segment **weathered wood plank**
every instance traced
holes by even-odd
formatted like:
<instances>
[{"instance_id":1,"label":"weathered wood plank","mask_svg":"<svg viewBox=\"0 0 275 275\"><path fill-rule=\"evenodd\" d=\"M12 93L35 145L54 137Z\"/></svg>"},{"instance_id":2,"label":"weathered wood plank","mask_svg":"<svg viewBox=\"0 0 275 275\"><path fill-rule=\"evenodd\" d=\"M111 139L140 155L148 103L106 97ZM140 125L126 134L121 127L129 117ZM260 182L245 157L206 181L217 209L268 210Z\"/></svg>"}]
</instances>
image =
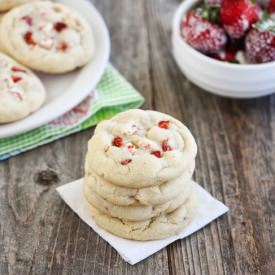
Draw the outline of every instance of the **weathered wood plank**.
<instances>
[{"instance_id":1,"label":"weathered wood plank","mask_svg":"<svg viewBox=\"0 0 275 275\"><path fill-rule=\"evenodd\" d=\"M113 249L85 224L61 201L55 190L57 186L81 177L84 173L83 166L87 143L93 131L92 129L58 141L0 163L0 274L187 274L272 274L275 269L274 257L275 215L273 210L275 205L275 96L251 100L235 100L220 98L204 92L189 82L180 72L172 58L170 40L170 27L173 14L180 0L167 1L163 0L137 1L133 4L130 0L113 1L109 0L93 0L105 19L111 32L112 46L111 62L145 95L147 100L146 107L169 113L184 121L194 134L200 147L195 178L211 193L230 207L229 214L217 220L197 233L186 239L175 243L133 267L123 261Z\"/></svg>"}]
</instances>

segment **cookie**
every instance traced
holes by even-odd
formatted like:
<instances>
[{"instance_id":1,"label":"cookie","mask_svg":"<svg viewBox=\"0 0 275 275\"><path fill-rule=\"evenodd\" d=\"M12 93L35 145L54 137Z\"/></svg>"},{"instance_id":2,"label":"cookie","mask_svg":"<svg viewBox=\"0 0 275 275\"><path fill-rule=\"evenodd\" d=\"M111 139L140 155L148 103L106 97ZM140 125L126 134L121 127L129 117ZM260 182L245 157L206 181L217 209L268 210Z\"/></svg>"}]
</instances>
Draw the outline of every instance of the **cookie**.
<instances>
[{"instance_id":1,"label":"cookie","mask_svg":"<svg viewBox=\"0 0 275 275\"><path fill-rule=\"evenodd\" d=\"M91 192L86 182L84 182L84 195L87 201L102 212L113 217L116 217L124 220L131 221L140 221L152 218L162 214L163 213L169 213L173 211L183 204L189 196L192 190L188 190L188 193L179 193L177 197L168 202L164 204L156 205L157 206L149 205L145 206L143 205L123 206L119 206L109 202L103 198L98 194L94 192Z\"/></svg>"},{"instance_id":2,"label":"cookie","mask_svg":"<svg viewBox=\"0 0 275 275\"><path fill-rule=\"evenodd\" d=\"M45 99L45 90L43 85L36 75L26 68L16 62L4 54L0 53L0 124L17 121L27 116L41 107Z\"/></svg>"},{"instance_id":3,"label":"cookie","mask_svg":"<svg viewBox=\"0 0 275 275\"><path fill-rule=\"evenodd\" d=\"M23 5L15 8L6 14L2 20L0 30L0 36L2 40L3 47L8 54L12 56L21 63L33 69L47 73L63 73L68 72L85 65L90 62L94 54L94 40L92 31L86 20L80 15L70 8L63 5L46 1L39 1Z\"/></svg>"},{"instance_id":4,"label":"cookie","mask_svg":"<svg viewBox=\"0 0 275 275\"><path fill-rule=\"evenodd\" d=\"M110 216L101 212L94 207L90 204L86 202L86 207L90 214L98 225L109 232L120 237L128 239L143 241L163 239L174 235L180 232L192 219L196 211L197 200L195 194L192 195L185 204L181 205L178 209L168 214L164 214L154 218L143 221L137 222L129 222L116 218Z\"/></svg>"},{"instance_id":5,"label":"cookie","mask_svg":"<svg viewBox=\"0 0 275 275\"><path fill-rule=\"evenodd\" d=\"M157 186L150 187L137 189L138 188L129 188L118 186L106 181L98 176L92 171L91 171L90 175L86 175L85 182L90 190L90 192L95 192L108 201L116 205L124 206L137 205L156 205L163 204L173 199L179 195L179 193L183 193L187 196L189 195L191 188L191 184L190 180L193 174L195 166L195 162L193 161L186 171L178 178L174 179L170 181Z\"/></svg>"},{"instance_id":6,"label":"cookie","mask_svg":"<svg viewBox=\"0 0 275 275\"><path fill-rule=\"evenodd\" d=\"M0 12L6 11L11 9L17 6L28 2L34 1L36 0L0 0Z\"/></svg>"},{"instance_id":7,"label":"cookie","mask_svg":"<svg viewBox=\"0 0 275 275\"><path fill-rule=\"evenodd\" d=\"M119 114L110 120L102 122L98 125L92 138L89 142L86 160L86 174L93 170L96 174L104 179L117 185L132 188L142 188L157 185L179 177L195 159L197 152L197 145L190 131L179 121L168 115L153 111L131 110Z\"/></svg>"}]
</instances>

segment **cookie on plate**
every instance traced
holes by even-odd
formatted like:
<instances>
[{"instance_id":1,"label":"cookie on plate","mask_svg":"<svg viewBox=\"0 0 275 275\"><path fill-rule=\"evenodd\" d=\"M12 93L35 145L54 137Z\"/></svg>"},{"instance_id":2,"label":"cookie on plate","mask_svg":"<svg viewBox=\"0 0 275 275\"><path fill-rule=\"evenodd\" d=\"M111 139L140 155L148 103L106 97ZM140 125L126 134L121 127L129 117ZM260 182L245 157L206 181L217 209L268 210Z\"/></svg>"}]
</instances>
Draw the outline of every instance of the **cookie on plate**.
<instances>
[{"instance_id":1,"label":"cookie on plate","mask_svg":"<svg viewBox=\"0 0 275 275\"><path fill-rule=\"evenodd\" d=\"M36 1L15 8L6 14L2 20L0 30L0 35L5 51L21 63L33 69L47 73L63 73L71 71L83 66L90 62L94 54L95 49L93 33L89 24L82 16L70 8L63 5L46 1Z\"/></svg>"},{"instance_id":2,"label":"cookie on plate","mask_svg":"<svg viewBox=\"0 0 275 275\"><path fill-rule=\"evenodd\" d=\"M171 116L154 111L130 110L119 114L110 120L100 123L97 127L94 135L89 142L86 160L86 173L89 174L92 170L99 176L110 182L120 186L131 188L142 188L157 185L179 177L195 159L197 152L197 145L191 133L182 123Z\"/></svg>"},{"instance_id":3,"label":"cookie on plate","mask_svg":"<svg viewBox=\"0 0 275 275\"><path fill-rule=\"evenodd\" d=\"M12 122L19 120L27 116L41 107L45 99L45 89L43 85L36 75L28 69L19 64L4 54L0 53L0 124Z\"/></svg>"},{"instance_id":4,"label":"cookie on plate","mask_svg":"<svg viewBox=\"0 0 275 275\"><path fill-rule=\"evenodd\" d=\"M0 0L0 12L6 11L11 9L17 6L28 2L34 1L36 0Z\"/></svg>"},{"instance_id":5,"label":"cookie on plate","mask_svg":"<svg viewBox=\"0 0 275 275\"><path fill-rule=\"evenodd\" d=\"M161 215L147 220L141 221L136 222L124 221L120 219L112 217L98 210L92 205L86 202L86 206L90 214L95 220L97 224L109 232L115 235L119 236L123 238L137 240L142 241L163 239L174 235L178 233L190 222L196 211L197 203L197 199L195 194L192 194L188 200L182 205L174 211L170 213Z\"/></svg>"},{"instance_id":6,"label":"cookie on plate","mask_svg":"<svg viewBox=\"0 0 275 275\"><path fill-rule=\"evenodd\" d=\"M143 205L152 206L166 203L177 197L180 193L184 193L188 197L191 190L191 182L190 180L193 174L195 167L195 162L193 161L190 166L180 177L159 185L145 188L129 188L115 185L101 178L92 171L91 170L90 174L85 176L85 183L90 190L89 192L94 192L98 194L103 198L108 201L116 205L124 206L139 205Z\"/></svg>"}]
</instances>

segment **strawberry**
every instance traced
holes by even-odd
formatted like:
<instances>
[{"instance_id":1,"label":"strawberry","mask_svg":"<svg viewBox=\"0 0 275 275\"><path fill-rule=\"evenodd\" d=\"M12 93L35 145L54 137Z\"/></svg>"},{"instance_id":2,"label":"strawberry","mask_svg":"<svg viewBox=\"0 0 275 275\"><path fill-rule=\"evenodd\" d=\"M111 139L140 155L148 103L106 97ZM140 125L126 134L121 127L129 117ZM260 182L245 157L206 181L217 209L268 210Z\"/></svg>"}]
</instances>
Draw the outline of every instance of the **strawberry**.
<instances>
[{"instance_id":1,"label":"strawberry","mask_svg":"<svg viewBox=\"0 0 275 275\"><path fill-rule=\"evenodd\" d=\"M158 127L162 128L163 129L168 129L169 127L170 122L168 121L161 121L158 123Z\"/></svg>"},{"instance_id":2,"label":"strawberry","mask_svg":"<svg viewBox=\"0 0 275 275\"><path fill-rule=\"evenodd\" d=\"M59 50L63 52L65 52L69 47L69 46L65 41L61 41L57 47L57 50Z\"/></svg>"},{"instance_id":3,"label":"strawberry","mask_svg":"<svg viewBox=\"0 0 275 275\"><path fill-rule=\"evenodd\" d=\"M253 23L257 22L260 18L261 11L258 5L254 4L249 0L223 0L221 6L220 14L221 22L224 28L231 38L238 39L244 36L247 31L249 30Z\"/></svg>"},{"instance_id":4,"label":"strawberry","mask_svg":"<svg viewBox=\"0 0 275 275\"><path fill-rule=\"evenodd\" d=\"M194 48L204 53L214 53L219 51L223 49L226 43L227 39L226 35L224 31L218 24L211 22L207 19L202 9L198 9L188 13L184 20L182 21L181 28L181 34L188 44Z\"/></svg>"},{"instance_id":5,"label":"strawberry","mask_svg":"<svg viewBox=\"0 0 275 275\"><path fill-rule=\"evenodd\" d=\"M213 54L209 56L220 61L222 61L232 63L238 63L236 56L237 52L233 49L232 48L228 48L224 50L214 54Z\"/></svg>"},{"instance_id":6,"label":"strawberry","mask_svg":"<svg viewBox=\"0 0 275 275\"><path fill-rule=\"evenodd\" d=\"M275 13L275 0L269 0L268 6L267 9L268 13L271 14Z\"/></svg>"},{"instance_id":7,"label":"strawberry","mask_svg":"<svg viewBox=\"0 0 275 275\"><path fill-rule=\"evenodd\" d=\"M15 72L27 73L26 70L25 70L22 68L14 66L14 67L11 68L12 71Z\"/></svg>"},{"instance_id":8,"label":"strawberry","mask_svg":"<svg viewBox=\"0 0 275 275\"><path fill-rule=\"evenodd\" d=\"M56 22L54 25L54 29L58 32L62 32L63 30L67 28L67 24L62 22Z\"/></svg>"},{"instance_id":9,"label":"strawberry","mask_svg":"<svg viewBox=\"0 0 275 275\"><path fill-rule=\"evenodd\" d=\"M162 144L162 150L165 152L174 150L173 149L168 143L168 139L167 139L163 141Z\"/></svg>"},{"instance_id":10,"label":"strawberry","mask_svg":"<svg viewBox=\"0 0 275 275\"><path fill-rule=\"evenodd\" d=\"M33 19L29 16L25 15L27 16L24 16L20 19L26 22L26 24L28 24L30 26L34 25L33 24Z\"/></svg>"},{"instance_id":11,"label":"strawberry","mask_svg":"<svg viewBox=\"0 0 275 275\"><path fill-rule=\"evenodd\" d=\"M152 152L151 153L151 154L158 158L162 158L162 154L161 151L154 151Z\"/></svg>"},{"instance_id":12,"label":"strawberry","mask_svg":"<svg viewBox=\"0 0 275 275\"><path fill-rule=\"evenodd\" d=\"M132 159L126 159L124 160L123 160L119 163L122 163L120 164L124 166L127 165L132 162Z\"/></svg>"},{"instance_id":13,"label":"strawberry","mask_svg":"<svg viewBox=\"0 0 275 275\"><path fill-rule=\"evenodd\" d=\"M245 44L246 48L246 53L248 60L252 63L263 63L268 62L275 61L275 20L268 18L264 18L258 23L253 25L253 27L248 34L246 38Z\"/></svg>"},{"instance_id":14,"label":"strawberry","mask_svg":"<svg viewBox=\"0 0 275 275\"><path fill-rule=\"evenodd\" d=\"M34 46L36 45L36 42L34 41L32 32L27 32L26 34L25 32L24 38L25 42L29 45Z\"/></svg>"},{"instance_id":15,"label":"strawberry","mask_svg":"<svg viewBox=\"0 0 275 275\"><path fill-rule=\"evenodd\" d=\"M123 139L120 137L115 137L113 140L112 144L117 147L121 147L123 144Z\"/></svg>"},{"instance_id":16,"label":"strawberry","mask_svg":"<svg viewBox=\"0 0 275 275\"><path fill-rule=\"evenodd\" d=\"M22 80L22 77L17 76L13 76L11 77L14 83L16 83Z\"/></svg>"}]
</instances>

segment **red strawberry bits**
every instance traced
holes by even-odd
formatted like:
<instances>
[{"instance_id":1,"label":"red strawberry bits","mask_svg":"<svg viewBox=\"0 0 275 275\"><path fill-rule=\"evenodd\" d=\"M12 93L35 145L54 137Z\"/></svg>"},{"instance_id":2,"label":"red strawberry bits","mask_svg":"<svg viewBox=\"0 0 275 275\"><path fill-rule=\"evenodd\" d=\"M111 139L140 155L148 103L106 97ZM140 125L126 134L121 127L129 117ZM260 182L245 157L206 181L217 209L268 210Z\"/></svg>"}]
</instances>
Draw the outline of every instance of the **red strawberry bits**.
<instances>
[{"instance_id":1,"label":"red strawberry bits","mask_svg":"<svg viewBox=\"0 0 275 275\"><path fill-rule=\"evenodd\" d=\"M161 151L154 151L152 152L151 153L151 154L158 158L162 158L162 154Z\"/></svg>"},{"instance_id":2,"label":"red strawberry bits","mask_svg":"<svg viewBox=\"0 0 275 275\"><path fill-rule=\"evenodd\" d=\"M22 68L14 66L13 68L12 66L11 70L14 72L16 72L27 73L25 72L27 71Z\"/></svg>"},{"instance_id":3,"label":"red strawberry bits","mask_svg":"<svg viewBox=\"0 0 275 275\"><path fill-rule=\"evenodd\" d=\"M22 80L22 77L14 76L11 77L14 83L16 83Z\"/></svg>"},{"instance_id":4,"label":"red strawberry bits","mask_svg":"<svg viewBox=\"0 0 275 275\"><path fill-rule=\"evenodd\" d=\"M124 165L125 166L132 162L132 159L126 159L121 161L121 165Z\"/></svg>"},{"instance_id":5,"label":"red strawberry bits","mask_svg":"<svg viewBox=\"0 0 275 275\"><path fill-rule=\"evenodd\" d=\"M117 147L121 147L123 144L123 139L120 137L115 137L113 140L113 145Z\"/></svg>"},{"instance_id":6,"label":"red strawberry bits","mask_svg":"<svg viewBox=\"0 0 275 275\"><path fill-rule=\"evenodd\" d=\"M158 124L159 127L164 129L168 129L169 127L170 122L168 121L160 121Z\"/></svg>"},{"instance_id":7,"label":"red strawberry bits","mask_svg":"<svg viewBox=\"0 0 275 275\"><path fill-rule=\"evenodd\" d=\"M54 24L54 28L57 32L61 32L67 28L67 24L62 22L58 22Z\"/></svg>"},{"instance_id":8,"label":"red strawberry bits","mask_svg":"<svg viewBox=\"0 0 275 275\"><path fill-rule=\"evenodd\" d=\"M36 43L33 38L33 33L31 32L27 32L26 34L25 32L24 38L25 42L29 45L34 46L36 45Z\"/></svg>"},{"instance_id":9,"label":"red strawberry bits","mask_svg":"<svg viewBox=\"0 0 275 275\"><path fill-rule=\"evenodd\" d=\"M171 151L174 149L169 145L168 140L169 139L167 139L163 141L162 144L162 149L164 152Z\"/></svg>"},{"instance_id":10,"label":"red strawberry bits","mask_svg":"<svg viewBox=\"0 0 275 275\"><path fill-rule=\"evenodd\" d=\"M33 25L33 21L32 17L28 16L23 16L21 19L27 23L25 24L29 24L27 25L31 26Z\"/></svg>"},{"instance_id":11,"label":"red strawberry bits","mask_svg":"<svg viewBox=\"0 0 275 275\"><path fill-rule=\"evenodd\" d=\"M181 34L188 44L189 44L194 48L202 52L207 53L212 53L217 52L223 49L225 45L227 40L225 32L218 24L211 23L211 22L197 15L195 11L190 11L192 12L188 13L181 25Z\"/></svg>"}]
</instances>

